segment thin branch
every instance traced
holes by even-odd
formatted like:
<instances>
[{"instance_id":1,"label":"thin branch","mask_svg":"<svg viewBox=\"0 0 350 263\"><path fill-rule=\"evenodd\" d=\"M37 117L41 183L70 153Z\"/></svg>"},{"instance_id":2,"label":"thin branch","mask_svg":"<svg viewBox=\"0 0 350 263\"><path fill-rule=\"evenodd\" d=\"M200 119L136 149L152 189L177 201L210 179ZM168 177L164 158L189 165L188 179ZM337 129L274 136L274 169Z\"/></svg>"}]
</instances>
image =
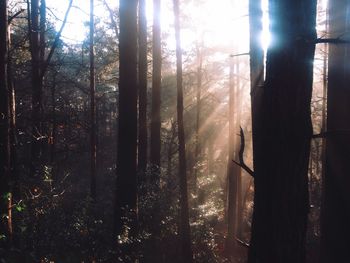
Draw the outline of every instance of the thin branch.
<instances>
[{"instance_id":1,"label":"thin branch","mask_svg":"<svg viewBox=\"0 0 350 263\"><path fill-rule=\"evenodd\" d=\"M16 13L11 16L9 16L8 21L9 26L10 25L12 21L16 18L22 13L24 12L24 9L22 9L16 12Z\"/></svg>"},{"instance_id":2,"label":"thin branch","mask_svg":"<svg viewBox=\"0 0 350 263\"><path fill-rule=\"evenodd\" d=\"M316 44L322 43L337 44L350 44L350 40L344 40L340 38L317 38L315 41Z\"/></svg>"},{"instance_id":3,"label":"thin branch","mask_svg":"<svg viewBox=\"0 0 350 263\"><path fill-rule=\"evenodd\" d=\"M242 127L240 127L241 147L240 145L239 156L239 162L237 162L234 160L232 160L232 161L243 169L250 175L253 177L254 177L254 171L247 166L244 161L244 157L245 141L244 133Z\"/></svg>"},{"instance_id":4,"label":"thin branch","mask_svg":"<svg viewBox=\"0 0 350 263\"><path fill-rule=\"evenodd\" d=\"M41 79L43 78L45 74L52 57L56 48L57 47L63 30L66 24L69 12L72 6L73 0L70 0L69 5L66 11L62 24L60 29L57 33L55 39L48 56L43 66L41 74Z\"/></svg>"},{"instance_id":5,"label":"thin branch","mask_svg":"<svg viewBox=\"0 0 350 263\"><path fill-rule=\"evenodd\" d=\"M117 22L116 23L113 13L114 15L113 11L108 4L106 0L103 0L103 2L107 9L109 13L110 18L112 26L113 26L117 39L119 40L119 32Z\"/></svg>"},{"instance_id":6,"label":"thin branch","mask_svg":"<svg viewBox=\"0 0 350 263\"><path fill-rule=\"evenodd\" d=\"M328 130L330 131L323 132L316 134L312 135L311 137L312 139L321 138L325 138L329 136L329 135L342 133L349 134L350 132L350 130Z\"/></svg>"},{"instance_id":7,"label":"thin branch","mask_svg":"<svg viewBox=\"0 0 350 263\"><path fill-rule=\"evenodd\" d=\"M248 52L245 53L233 54L230 55L230 57L235 57L249 55L251 54Z\"/></svg>"},{"instance_id":8,"label":"thin branch","mask_svg":"<svg viewBox=\"0 0 350 263\"><path fill-rule=\"evenodd\" d=\"M247 248L251 247L249 246L251 245L247 243L240 239L236 237L235 240L241 245Z\"/></svg>"}]
</instances>

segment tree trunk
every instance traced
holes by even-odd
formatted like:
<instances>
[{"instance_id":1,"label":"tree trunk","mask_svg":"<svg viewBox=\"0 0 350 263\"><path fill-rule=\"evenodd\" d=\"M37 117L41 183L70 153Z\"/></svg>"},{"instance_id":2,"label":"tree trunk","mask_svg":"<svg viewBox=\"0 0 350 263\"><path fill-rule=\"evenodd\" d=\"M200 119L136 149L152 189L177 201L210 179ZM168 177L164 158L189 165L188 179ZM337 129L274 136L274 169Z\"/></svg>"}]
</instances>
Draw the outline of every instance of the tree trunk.
<instances>
[{"instance_id":1,"label":"tree trunk","mask_svg":"<svg viewBox=\"0 0 350 263\"><path fill-rule=\"evenodd\" d=\"M196 101L196 120L195 141L195 162L193 190L194 195L198 195L198 178L200 163L201 148L200 135L200 131L201 123L200 125L201 113L201 103L202 81L203 60L203 56L202 53L200 49L202 47L197 47L197 57L199 61L198 64L197 72ZM195 203L198 204L198 202Z\"/></svg>"},{"instance_id":2,"label":"tree trunk","mask_svg":"<svg viewBox=\"0 0 350 263\"><path fill-rule=\"evenodd\" d=\"M229 139L228 137L229 143L227 170L227 181L228 185L227 190L227 231L226 250L229 256L233 256L235 247L236 228L237 208L237 172L239 168L233 161L235 158L235 136L236 132L235 127L235 120L234 116L235 110L235 92L237 89L234 82L234 69L233 58L230 58L229 89Z\"/></svg>"},{"instance_id":3,"label":"tree trunk","mask_svg":"<svg viewBox=\"0 0 350 263\"><path fill-rule=\"evenodd\" d=\"M94 0L90 0L90 38L89 36L90 44L90 50L89 48L90 56L90 126L91 124L90 131L90 166L91 164L90 171L90 194L92 199L96 199L96 172L97 152L97 148L96 141L97 137L96 126L96 109L95 86L95 64L94 41Z\"/></svg>"},{"instance_id":4,"label":"tree trunk","mask_svg":"<svg viewBox=\"0 0 350 263\"><path fill-rule=\"evenodd\" d=\"M0 180L1 181L0 188L0 197L1 195L0 206L1 219L0 224L0 235L6 236L0 240L1 247L5 247L8 248L11 243L12 235L11 212L11 205L12 196L10 186L11 172L10 155L11 157L10 134L10 119L9 96L9 91L7 79L8 46L8 19L7 0L0 2L0 116Z\"/></svg>"},{"instance_id":5,"label":"tree trunk","mask_svg":"<svg viewBox=\"0 0 350 263\"><path fill-rule=\"evenodd\" d=\"M316 20L316 0L307 1L299 0L286 0L282 1L270 0L269 4L270 21L274 21L270 26L272 40L267 55L267 62L266 79L262 101L259 111L259 120L253 120L263 123L258 129L256 140L254 161L255 189L252 231L248 262L253 263L277 262L290 263L300 263L305 262L305 242L307 218L309 208L308 199L308 164L312 131L310 107L313 77L313 63L316 34L315 28Z\"/></svg>"},{"instance_id":6,"label":"tree trunk","mask_svg":"<svg viewBox=\"0 0 350 263\"><path fill-rule=\"evenodd\" d=\"M40 37L39 14L39 0L32 0L30 7L30 41L31 45L30 48L31 50L32 76L32 134L31 149L31 153L30 176L38 176L39 171L39 167L42 154L41 144L43 139L42 122L42 80L40 76L41 69L40 56L41 51L40 44Z\"/></svg>"},{"instance_id":7,"label":"tree trunk","mask_svg":"<svg viewBox=\"0 0 350 263\"><path fill-rule=\"evenodd\" d=\"M187 263L193 262L192 248L191 243L191 237L189 221L188 193L187 185L186 164L185 134L184 132L183 109L184 111L183 102L182 67L182 52L181 48L180 27L180 9L178 0L173 0L174 10L174 16L176 47L176 57L177 73L176 77L177 83L177 111L178 129L179 151L179 164L180 198L180 225L179 227L181 240L182 262Z\"/></svg>"},{"instance_id":8,"label":"tree trunk","mask_svg":"<svg viewBox=\"0 0 350 263\"><path fill-rule=\"evenodd\" d=\"M147 139L148 135L147 126L147 74L148 70L147 55L147 30L146 7L146 0L139 0L139 54L138 52L139 60L139 64L138 66L139 70L138 74L139 74L139 121L138 154L138 167L139 173L143 174L146 170L147 162L147 150L148 144Z\"/></svg>"},{"instance_id":9,"label":"tree trunk","mask_svg":"<svg viewBox=\"0 0 350 263\"><path fill-rule=\"evenodd\" d=\"M132 237L136 232L137 184L136 168L137 154L137 61L137 0L120 0L120 34L119 51L120 55L119 68L119 115L118 138L117 161L117 183L115 208L116 236L122 233L123 227L130 219L129 226L130 228L129 233ZM125 217L129 218L126 221Z\"/></svg>"},{"instance_id":10,"label":"tree trunk","mask_svg":"<svg viewBox=\"0 0 350 263\"><path fill-rule=\"evenodd\" d=\"M350 168L348 159L350 150L350 126L349 119L350 113L349 109L350 93L349 83L350 79L349 53L350 49L349 45L334 45L330 44L329 48L328 75L327 130L325 160L324 187L323 200L321 216L321 262L327 263L334 262L346 262L350 257L350 252L346 244L350 243L350 212L349 208L350 202L348 191L350 184ZM350 29L349 16L349 2L344 0L331 0L329 3L329 29L331 38L337 38L346 33L347 35Z\"/></svg>"},{"instance_id":11,"label":"tree trunk","mask_svg":"<svg viewBox=\"0 0 350 263\"><path fill-rule=\"evenodd\" d=\"M257 143L258 143L256 139L258 123L260 118L259 115L262 96L263 90L262 88L264 80L264 51L262 47L260 37L262 33L263 28L262 21L263 16L261 6L261 0L249 0L249 13L250 35L250 72L251 100L252 122L253 155L253 163L256 158L257 147Z\"/></svg>"},{"instance_id":12,"label":"tree trunk","mask_svg":"<svg viewBox=\"0 0 350 263\"><path fill-rule=\"evenodd\" d=\"M152 85L152 97L151 120L151 128L150 163L155 169L154 173L156 177L156 181L160 180L159 179L160 155L161 146L160 133L161 126L160 115L161 93L161 65L162 61L161 54L161 29L160 20L161 0L154 0L153 3L153 62Z\"/></svg>"}]
</instances>

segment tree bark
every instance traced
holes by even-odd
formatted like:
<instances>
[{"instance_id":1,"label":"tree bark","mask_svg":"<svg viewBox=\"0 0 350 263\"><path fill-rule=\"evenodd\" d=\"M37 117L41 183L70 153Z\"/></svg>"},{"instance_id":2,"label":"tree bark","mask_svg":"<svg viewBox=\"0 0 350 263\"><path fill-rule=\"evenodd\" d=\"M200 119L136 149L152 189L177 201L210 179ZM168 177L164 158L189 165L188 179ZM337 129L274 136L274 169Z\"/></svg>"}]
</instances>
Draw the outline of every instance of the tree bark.
<instances>
[{"instance_id":1,"label":"tree bark","mask_svg":"<svg viewBox=\"0 0 350 263\"><path fill-rule=\"evenodd\" d=\"M119 104L118 108L119 112L118 140L117 159L117 183L115 209L116 235L121 235L123 227L126 223L125 216L130 220L129 227L130 227L129 234L134 235L136 231L137 187L136 165L137 157L137 60L137 0L120 0L120 34L119 51L120 55L119 68Z\"/></svg>"},{"instance_id":2,"label":"tree bark","mask_svg":"<svg viewBox=\"0 0 350 263\"><path fill-rule=\"evenodd\" d=\"M315 28L316 20L316 0L309 1L297 0L269 0L269 11L271 24L270 29L272 40L267 55L267 61L266 78L259 115L259 120L253 120L263 123L258 129L256 136L257 143L255 147L254 165L255 185L254 207L251 239L248 262L253 263L277 262L284 263L300 263L305 262L305 242L307 218L309 208L308 199L308 166L312 129L310 108L313 78L313 63L316 34Z\"/></svg>"},{"instance_id":3,"label":"tree bark","mask_svg":"<svg viewBox=\"0 0 350 263\"><path fill-rule=\"evenodd\" d=\"M155 168L155 176L159 177L160 158L161 142L160 136L161 122L160 118L161 92L161 65L162 61L161 54L161 27L160 20L161 0L154 0L153 3L153 62L152 85L152 97L151 118L151 122L150 161L151 165ZM160 178L156 178L157 182Z\"/></svg>"},{"instance_id":4,"label":"tree bark","mask_svg":"<svg viewBox=\"0 0 350 263\"><path fill-rule=\"evenodd\" d=\"M187 180L186 158L185 139L183 113L184 108L183 103L183 91L182 68L182 52L181 48L180 27L180 8L178 0L173 0L175 32L176 46L176 64L177 101L177 111L178 129L179 151L179 164L180 198L180 226L179 226L181 242L182 262L187 263L193 262L193 258L191 242L191 237L189 221L188 193Z\"/></svg>"},{"instance_id":5,"label":"tree bark","mask_svg":"<svg viewBox=\"0 0 350 263\"><path fill-rule=\"evenodd\" d=\"M322 208L321 213L321 262L325 263L336 262L343 262L350 258L350 253L347 245L350 241L350 228L349 224L350 216L350 212L349 208L350 202L348 191L350 184L350 169L348 159L350 148L350 138L349 134L350 128L349 119L350 113L349 109L350 93L349 83L350 79L349 53L350 49L349 45L345 44L329 44L328 74L327 111L327 131L325 155L325 166L323 187L324 187ZM349 2L344 0L332 0L328 2L329 4L329 32L331 38L337 38L341 35L348 32L350 28L349 18Z\"/></svg>"},{"instance_id":6,"label":"tree bark","mask_svg":"<svg viewBox=\"0 0 350 263\"><path fill-rule=\"evenodd\" d=\"M139 122L138 153L138 167L139 173L143 174L146 170L147 162L147 150L148 144L147 140L148 136L147 125L147 74L148 70L147 51L147 30L146 7L146 0L139 0L139 51L138 55L139 59L138 71L139 77L139 117L138 124Z\"/></svg>"}]
</instances>

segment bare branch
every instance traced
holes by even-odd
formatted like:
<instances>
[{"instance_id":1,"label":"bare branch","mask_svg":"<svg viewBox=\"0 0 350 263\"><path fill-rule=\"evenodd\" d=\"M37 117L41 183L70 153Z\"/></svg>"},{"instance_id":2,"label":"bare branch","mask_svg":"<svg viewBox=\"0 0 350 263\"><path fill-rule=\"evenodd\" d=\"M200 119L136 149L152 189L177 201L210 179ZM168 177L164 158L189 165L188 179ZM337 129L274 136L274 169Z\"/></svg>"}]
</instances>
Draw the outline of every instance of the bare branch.
<instances>
[{"instance_id":1,"label":"bare branch","mask_svg":"<svg viewBox=\"0 0 350 263\"><path fill-rule=\"evenodd\" d=\"M250 175L253 177L254 177L254 171L247 166L244 161L244 157L245 141L244 133L242 127L240 127L241 147L240 145L239 156L239 162L237 162L234 160L232 160L232 161L243 169Z\"/></svg>"},{"instance_id":2,"label":"bare branch","mask_svg":"<svg viewBox=\"0 0 350 263\"><path fill-rule=\"evenodd\" d=\"M73 0L70 0L69 5L66 11L62 24L60 29L57 33L55 37L55 39L48 56L44 64L43 65L41 73L41 78L43 78L45 74L47 69L55 50L57 47L63 30L66 24L69 12L72 6Z\"/></svg>"},{"instance_id":3,"label":"bare branch","mask_svg":"<svg viewBox=\"0 0 350 263\"><path fill-rule=\"evenodd\" d=\"M350 40L344 40L340 38L317 38L315 41L316 44L322 43L337 44L350 44Z\"/></svg>"},{"instance_id":4,"label":"bare branch","mask_svg":"<svg viewBox=\"0 0 350 263\"><path fill-rule=\"evenodd\" d=\"M16 13L11 16L9 16L8 21L9 26L10 25L12 21L16 18L22 13L24 12L24 9L22 9L16 12Z\"/></svg>"},{"instance_id":5,"label":"bare branch","mask_svg":"<svg viewBox=\"0 0 350 263\"><path fill-rule=\"evenodd\" d=\"M250 244L247 243L240 239L236 237L235 240L241 245L248 248L250 247Z\"/></svg>"}]
</instances>

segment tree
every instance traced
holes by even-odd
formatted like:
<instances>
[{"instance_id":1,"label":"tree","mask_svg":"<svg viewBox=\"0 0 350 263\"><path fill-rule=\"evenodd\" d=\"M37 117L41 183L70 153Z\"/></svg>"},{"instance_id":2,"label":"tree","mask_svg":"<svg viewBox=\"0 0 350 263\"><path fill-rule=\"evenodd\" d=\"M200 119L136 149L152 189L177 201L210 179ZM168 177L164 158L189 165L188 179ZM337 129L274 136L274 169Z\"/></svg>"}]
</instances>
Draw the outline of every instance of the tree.
<instances>
[{"instance_id":1,"label":"tree","mask_svg":"<svg viewBox=\"0 0 350 263\"><path fill-rule=\"evenodd\" d=\"M160 134L161 124L160 116L161 96L161 67L162 63L161 52L161 26L160 22L161 0L154 0L153 3L153 51L152 55L153 59L152 86L152 96L151 119L151 130L150 153L150 161L151 165L155 168L155 176L159 177L160 158L161 144ZM160 179L157 177L155 183Z\"/></svg>"},{"instance_id":2,"label":"tree","mask_svg":"<svg viewBox=\"0 0 350 263\"><path fill-rule=\"evenodd\" d=\"M39 0L32 0L30 3L30 17L28 17L30 36L31 65L32 99L32 130L31 153L31 163L30 172L31 176L37 176L38 172L39 163L41 158L42 152L43 133L42 120L42 112L43 108L42 101L42 95L43 83L40 74L42 68L42 64L40 58L42 50L40 47L40 35L39 12Z\"/></svg>"},{"instance_id":3,"label":"tree","mask_svg":"<svg viewBox=\"0 0 350 263\"><path fill-rule=\"evenodd\" d=\"M349 251L346 245L350 240L350 228L348 223L350 219L350 212L349 208L350 200L346 189L350 186L348 156L350 149L349 130L350 132L349 117L349 110L348 106L350 101L349 76L350 71L349 64L349 55L350 48L348 44L330 44L329 47L327 107L326 141L323 190L323 201L321 209L321 262L327 263L344 261L350 257ZM348 1L336 0L332 0L328 2L329 4L329 30L330 38L338 39L340 37L348 36L348 32L350 28L348 13L349 5Z\"/></svg>"},{"instance_id":4,"label":"tree","mask_svg":"<svg viewBox=\"0 0 350 263\"><path fill-rule=\"evenodd\" d=\"M235 158L236 145L235 144L236 125L237 121L234 117L236 108L236 101L237 96L236 92L238 88L234 82L234 65L233 58L230 58L229 96L229 134L228 138L229 142L227 170L227 179L228 187L227 201L228 205L227 212L227 232L226 249L229 254L234 255L236 233L237 205L238 174L240 169L233 161Z\"/></svg>"},{"instance_id":5,"label":"tree","mask_svg":"<svg viewBox=\"0 0 350 263\"><path fill-rule=\"evenodd\" d=\"M146 170L147 162L147 150L148 144L147 140L148 136L147 127L147 75L148 71L147 52L147 30L146 7L146 0L139 0L139 55L138 53L139 59L138 58L139 64L138 63L139 72L139 128L138 151L138 168L139 172L143 172Z\"/></svg>"},{"instance_id":6,"label":"tree","mask_svg":"<svg viewBox=\"0 0 350 263\"><path fill-rule=\"evenodd\" d=\"M185 137L184 129L183 112L183 93L182 70L182 52L181 48L180 27L180 8L178 0L173 0L175 32L176 48L176 69L177 97L177 115L178 129L179 151L179 171L180 193L180 225L179 227L181 242L182 262L188 263L193 262L192 248L191 243L191 237L189 221L188 193L187 180L186 158Z\"/></svg>"},{"instance_id":7,"label":"tree","mask_svg":"<svg viewBox=\"0 0 350 263\"><path fill-rule=\"evenodd\" d=\"M137 187L136 165L137 153L137 56L137 0L120 0L120 32L119 51L120 55L119 68L119 103L118 107L119 113L118 141L117 158L117 181L115 211L116 235L123 235L123 226L127 223L125 218L129 217L130 223L130 234L134 236L136 229Z\"/></svg>"},{"instance_id":8,"label":"tree","mask_svg":"<svg viewBox=\"0 0 350 263\"><path fill-rule=\"evenodd\" d=\"M12 230L11 217L9 214L11 211L11 197L10 182L11 178L10 167L10 126L10 118L9 99L10 97L7 79L8 44L8 18L7 1L1 1L0 6L0 112L1 116L0 121L0 179L1 183L0 190L0 212L1 216L0 227L0 234L2 237L0 243L5 247L10 244L12 236Z\"/></svg>"},{"instance_id":9,"label":"tree","mask_svg":"<svg viewBox=\"0 0 350 263\"><path fill-rule=\"evenodd\" d=\"M258 132L257 130L259 118L260 107L263 89L262 90L264 79L264 52L261 43L260 37L262 33L262 17L261 0L249 0L249 15L250 37L250 74L251 96L252 125L253 133L253 160L255 159L255 155L258 141L257 143L256 137Z\"/></svg>"},{"instance_id":10,"label":"tree","mask_svg":"<svg viewBox=\"0 0 350 263\"><path fill-rule=\"evenodd\" d=\"M96 142L97 138L96 125L96 109L95 86L95 65L94 42L94 0L90 0L90 25L89 23L90 31L90 38L89 36L90 44L89 50L90 54L90 123L91 127L90 132L90 163L91 161L90 174L91 178L90 179L90 193L92 198L95 199L96 197L96 173L97 151L97 147Z\"/></svg>"},{"instance_id":11,"label":"tree","mask_svg":"<svg viewBox=\"0 0 350 263\"><path fill-rule=\"evenodd\" d=\"M268 50L266 66L266 77L259 115L260 120L254 120L262 124L258 129L256 136L257 143L255 147L254 162L255 189L252 231L248 262L252 263L277 262L305 262L305 242L307 218L309 208L308 199L308 164L310 149L310 141L312 134L312 128L310 110L313 76L313 60L315 47L316 33L315 29L316 21L316 1L287 0L283 1L269 0L270 14L272 41Z\"/></svg>"}]
</instances>

